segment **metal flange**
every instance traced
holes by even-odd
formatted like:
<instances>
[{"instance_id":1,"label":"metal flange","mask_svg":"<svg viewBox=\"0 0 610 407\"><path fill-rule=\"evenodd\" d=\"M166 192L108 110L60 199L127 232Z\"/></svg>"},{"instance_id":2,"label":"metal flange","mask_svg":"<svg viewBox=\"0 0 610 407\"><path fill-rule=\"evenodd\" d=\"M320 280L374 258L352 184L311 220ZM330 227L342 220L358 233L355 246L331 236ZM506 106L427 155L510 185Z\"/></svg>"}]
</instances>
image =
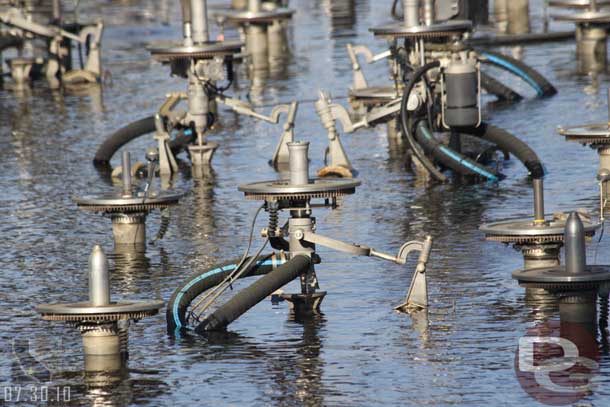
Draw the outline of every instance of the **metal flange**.
<instances>
[{"instance_id":1,"label":"metal flange","mask_svg":"<svg viewBox=\"0 0 610 407\"><path fill-rule=\"evenodd\" d=\"M566 220L564 217L560 218L554 217L554 219L539 225L535 225L532 219L516 219L490 223L480 226L479 230L486 234L486 240L517 244L522 243L543 243L562 242L564 239ZM592 237L601 224L588 221L583 221L586 237Z\"/></svg>"},{"instance_id":2,"label":"metal flange","mask_svg":"<svg viewBox=\"0 0 610 407\"><path fill-rule=\"evenodd\" d=\"M550 17L558 21L563 21L577 23L591 23L606 24L610 23L610 12L606 11L586 11L574 14L558 15L553 15Z\"/></svg>"},{"instance_id":3,"label":"metal flange","mask_svg":"<svg viewBox=\"0 0 610 407\"><path fill-rule=\"evenodd\" d=\"M562 291L594 289L602 285L610 282L610 266L593 265L585 267L585 272L577 274L573 273L568 273L565 266L561 266L518 270L512 273L512 277L518 281L520 285L529 288L539 288L551 291Z\"/></svg>"},{"instance_id":4,"label":"metal flange","mask_svg":"<svg viewBox=\"0 0 610 407\"><path fill-rule=\"evenodd\" d=\"M105 321L109 322L123 320L139 319L157 314L159 309L164 307L164 301L131 301L133 302L113 303L103 306L94 306L87 302L59 304L46 304L37 306L35 311L39 312L44 320L63 321L77 321L81 322L92 321L100 322Z\"/></svg>"},{"instance_id":5,"label":"metal flange","mask_svg":"<svg viewBox=\"0 0 610 407\"><path fill-rule=\"evenodd\" d=\"M590 0L549 0L548 6L553 7L562 8L585 9L591 7ZM598 7L610 5L610 0L597 0L596 3Z\"/></svg>"},{"instance_id":6,"label":"metal flange","mask_svg":"<svg viewBox=\"0 0 610 407\"><path fill-rule=\"evenodd\" d=\"M398 23L377 27L369 28L370 32L377 36L397 38L420 38L449 37L472 30L472 22L465 20L452 20L444 22L428 25L408 27L402 23Z\"/></svg>"},{"instance_id":7,"label":"metal flange","mask_svg":"<svg viewBox=\"0 0 610 407\"><path fill-rule=\"evenodd\" d=\"M124 213L132 213L148 211L160 208L165 208L176 205L184 194L161 192L159 193L149 193L148 196L136 196L124 197L119 193L110 193L93 196L73 197L73 201L82 209L91 211L113 213L119 212Z\"/></svg>"},{"instance_id":8,"label":"metal flange","mask_svg":"<svg viewBox=\"0 0 610 407\"><path fill-rule=\"evenodd\" d=\"M295 12L295 10L284 8L279 8L272 10L263 10L255 12L249 11L241 11L237 10L233 11L221 11L214 14L214 17L220 17L229 22L242 23L272 23L273 21L280 20L290 19Z\"/></svg>"},{"instance_id":9,"label":"metal flange","mask_svg":"<svg viewBox=\"0 0 610 407\"><path fill-rule=\"evenodd\" d=\"M297 185L291 184L289 180L264 181L241 185L238 188L239 191L244 192L246 199L257 200L284 200L288 199L301 200L319 198L334 198L355 193L355 188L361 184L360 180L349 179L312 179L309 184Z\"/></svg>"},{"instance_id":10,"label":"metal flange","mask_svg":"<svg viewBox=\"0 0 610 407\"><path fill-rule=\"evenodd\" d=\"M558 134L565 137L566 141L577 142L585 144L591 143L592 144L610 144L610 124L606 122L607 123L602 123L578 125L567 127L559 127L557 130Z\"/></svg>"},{"instance_id":11,"label":"metal flange","mask_svg":"<svg viewBox=\"0 0 610 407\"><path fill-rule=\"evenodd\" d=\"M213 41L202 44L198 44L190 46L186 46L181 42L163 42L151 45L147 48L153 58L161 62L167 62L173 60L189 58L210 59L220 56L230 56L238 54L242 50L243 43L238 41Z\"/></svg>"},{"instance_id":12,"label":"metal flange","mask_svg":"<svg viewBox=\"0 0 610 407\"><path fill-rule=\"evenodd\" d=\"M564 8L583 9L587 9L591 7L590 0L550 0L547 5L551 7ZM610 0L597 0L596 3L598 7L606 6L610 5Z\"/></svg>"}]
</instances>

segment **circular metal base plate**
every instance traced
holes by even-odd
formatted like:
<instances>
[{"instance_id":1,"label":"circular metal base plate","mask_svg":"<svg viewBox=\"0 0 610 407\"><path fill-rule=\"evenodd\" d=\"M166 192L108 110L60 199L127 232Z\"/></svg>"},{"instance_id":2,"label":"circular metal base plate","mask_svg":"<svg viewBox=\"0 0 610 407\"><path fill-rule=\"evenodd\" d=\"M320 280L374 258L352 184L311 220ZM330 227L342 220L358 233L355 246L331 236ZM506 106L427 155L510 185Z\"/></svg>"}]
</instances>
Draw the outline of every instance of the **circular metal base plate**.
<instances>
[{"instance_id":1,"label":"circular metal base plate","mask_svg":"<svg viewBox=\"0 0 610 407\"><path fill-rule=\"evenodd\" d=\"M134 302L112 303L106 306L93 306L87 302L59 304L44 304L36 307L36 311L42 314L42 318L46 320L67 321L113 321L131 319L138 319L157 314L159 309L164 307L164 301L132 301Z\"/></svg>"},{"instance_id":2,"label":"circular metal base plate","mask_svg":"<svg viewBox=\"0 0 610 407\"><path fill-rule=\"evenodd\" d=\"M551 7L564 8L585 9L590 7L590 0L550 0L547 5ZM610 5L610 0L596 0L597 7Z\"/></svg>"},{"instance_id":3,"label":"circular metal base plate","mask_svg":"<svg viewBox=\"0 0 610 407\"><path fill-rule=\"evenodd\" d=\"M533 288L541 288L549 290L559 290L564 289L569 290L594 288L602 284L610 282L610 266L591 265L586 267L586 272L581 274L575 274L567 273L565 266L549 267L513 271L512 277L519 281L520 285Z\"/></svg>"},{"instance_id":4,"label":"circular metal base plate","mask_svg":"<svg viewBox=\"0 0 610 407\"><path fill-rule=\"evenodd\" d=\"M288 180L263 181L239 186L238 190L244 193L247 199L258 200L277 199L275 200L290 199L296 199L331 198L352 194L355 192L355 188L361 184L359 180L351 179L313 179L310 184L304 185L291 185Z\"/></svg>"},{"instance_id":5,"label":"circular metal base plate","mask_svg":"<svg viewBox=\"0 0 610 407\"><path fill-rule=\"evenodd\" d=\"M578 13L574 14L558 15L552 15L551 18L558 21L563 21L577 23L596 23L601 24L610 23L610 12L604 11L585 11Z\"/></svg>"},{"instance_id":6,"label":"circular metal base plate","mask_svg":"<svg viewBox=\"0 0 610 407\"><path fill-rule=\"evenodd\" d=\"M244 23L272 23L273 21L291 18L295 11L287 8L278 8L274 10L254 12L246 11L221 11L213 14L216 17L221 17L225 19L229 22Z\"/></svg>"},{"instance_id":7,"label":"circular metal base plate","mask_svg":"<svg viewBox=\"0 0 610 407\"><path fill-rule=\"evenodd\" d=\"M548 221L545 225L537 226L533 225L533 219L519 219L509 220L485 224L479 228L486 236L486 240L495 241L506 243L519 243L536 242L541 243L562 242L564 238L565 223L565 219L555 219ZM585 229L585 235L589 237L594 235L596 230L600 227L600 223L595 223L583 220L583 224Z\"/></svg>"},{"instance_id":8,"label":"circular metal base plate","mask_svg":"<svg viewBox=\"0 0 610 407\"><path fill-rule=\"evenodd\" d=\"M184 194L161 192L156 194L150 194L146 198L139 196L125 198L117 193L110 193L93 196L74 197L73 201L82 209L99 212L114 212L131 213L147 211L159 208L164 208L178 204L179 200Z\"/></svg>"},{"instance_id":9,"label":"circular metal base plate","mask_svg":"<svg viewBox=\"0 0 610 407\"><path fill-rule=\"evenodd\" d=\"M438 23L427 26L406 27L403 23L396 23L383 26L370 28L369 31L378 36L401 38L410 37L408 38L431 37L446 37L472 30L472 22L465 20L454 20L446 22Z\"/></svg>"},{"instance_id":10,"label":"circular metal base plate","mask_svg":"<svg viewBox=\"0 0 610 407\"><path fill-rule=\"evenodd\" d=\"M610 144L610 123L599 123L597 124L593 124L579 125L567 127L559 127L557 130L558 133L566 138L566 141L578 142L581 143L604 144Z\"/></svg>"},{"instance_id":11,"label":"circular metal base plate","mask_svg":"<svg viewBox=\"0 0 610 407\"><path fill-rule=\"evenodd\" d=\"M390 86L374 86L366 88L354 89L349 91L349 97L353 100L368 104L383 103L391 101L397 99L399 96L394 87Z\"/></svg>"},{"instance_id":12,"label":"circular metal base plate","mask_svg":"<svg viewBox=\"0 0 610 407\"><path fill-rule=\"evenodd\" d=\"M213 58L219 56L228 56L236 54L240 52L243 45L240 41L217 41L190 46L186 46L181 42L167 42L150 45L148 49L154 59L164 62L177 59L192 58Z\"/></svg>"}]
</instances>

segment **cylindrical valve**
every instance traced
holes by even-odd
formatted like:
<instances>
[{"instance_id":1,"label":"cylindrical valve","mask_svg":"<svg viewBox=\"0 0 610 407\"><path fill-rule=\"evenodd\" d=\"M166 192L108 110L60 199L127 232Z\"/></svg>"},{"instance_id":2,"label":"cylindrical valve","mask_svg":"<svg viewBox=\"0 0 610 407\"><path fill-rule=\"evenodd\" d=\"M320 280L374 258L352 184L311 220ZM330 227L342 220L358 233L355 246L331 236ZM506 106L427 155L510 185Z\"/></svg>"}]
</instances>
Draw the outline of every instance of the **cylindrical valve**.
<instances>
[{"instance_id":1,"label":"cylindrical valve","mask_svg":"<svg viewBox=\"0 0 610 407\"><path fill-rule=\"evenodd\" d=\"M290 183L293 185L305 185L309 183L309 175L308 173L309 169L308 154L309 142L292 142L287 144L289 152L289 163Z\"/></svg>"},{"instance_id":2,"label":"cylindrical valve","mask_svg":"<svg viewBox=\"0 0 610 407\"><path fill-rule=\"evenodd\" d=\"M478 73L477 68L474 64L452 61L444 71L445 92L446 104L445 102L444 121L445 125L450 128L455 127L467 127L478 126L480 119L479 94Z\"/></svg>"},{"instance_id":3,"label":"cylindrical valve","mask_svg":"<svg viewBox=\"0 0 610 407\"><path fill-rule=\"evenodd\" d=\"M194 43L199 44L203 43L208 42L209 39L207 15L207 0L191 0L191 19L192 39Z\"/></svg>"},{"instance_id":4,"label":"cylindrical valve","mask_svg":"<svg viewBox=\"0 0 610 407\"><path fill-rule=\"evenodd\" d=\"M412 27L419 26L419 0L403 0L402 6L403 4L404 23L406 27Z\"/></svg>"}]
</instances>

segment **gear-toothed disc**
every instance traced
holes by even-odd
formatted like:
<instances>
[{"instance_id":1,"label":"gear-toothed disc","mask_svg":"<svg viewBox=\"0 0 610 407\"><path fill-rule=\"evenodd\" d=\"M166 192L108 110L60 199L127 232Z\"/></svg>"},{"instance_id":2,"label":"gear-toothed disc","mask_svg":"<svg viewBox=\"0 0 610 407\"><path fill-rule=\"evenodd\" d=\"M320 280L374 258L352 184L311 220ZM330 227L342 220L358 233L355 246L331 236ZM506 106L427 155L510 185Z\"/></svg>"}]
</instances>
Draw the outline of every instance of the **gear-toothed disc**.
<instances>
[{"instance_id":1,"label":"gear-toothed disc","mask_svg":"<svg viewBox=\"0 0 610 407\"><path fill-rule=\"evenodd\" d=\"M177 193L160 192L160 193L152 193L145 197L141 196L123 197L118 193L110 193L94 196L74 197L73 199L80 209L98 212L115 213L137 213L150 211L156 209L161 209L177 205L180 199L184 195Z\"/></svg>"},{"instance_id":2,"label":"gear-toothed disc","mask_svg":"<svg viewBox=\"0 0 610 407\"><path fill-rule=\"evenodd\" d=\"M512 273L512 277L518 281L520 285L529 288L540 288L552 291L559 291L582 290L593 289L610 281L610 266L591 265L586 267L585 272L578 274L568 273L565 266L560 266L518 270Z\"/></svg>"},{"instance_id":3,"label":"gear-toothed disc","mask_svg":"<svg viewBox=\"0 0 610 407\"><path fill-rule=\"evenodd\" d=\"M610 24L610 12L604 11L598 10L600 11L586 11L573 14L551 15L551 18L558 21L563 21L577 23L606 24Z\"/></svg>"},{"instance_id":4,"label":"gear-toothed disc","mask_svg":"<svg viewBox=\"0 0 610 407\"><path fill-rule=\"evenodd\" d=\"M548 6L553 7L562 8L585 9L590 7L590 0L549 0ZM606 6L610 5L610 0L597 0L596 2L597 6Z\"/></svg>"},{"instance_id":5,"label":"gear-toothed disc","mask_svg":"<svg viewBox=\"0 0 610 407\"><path fill-rule=\"evenodd\" d=\"M545 222L547 223L535 226L532 219L519 219L509 220L485 224L479 228L485 235L486 240L508 243L520 244L535 243L544 243L563 242L566 219L558 218ZM582 219L585 230L585 236L590 237L594 235L596 230L600 227L599 223L589 221Z\"/></svg>"},{"instance_id":6,"label":"gear-toothed disc","mask_svg":"<svg viewBox=\"0 0 610 407\"><path fill-rule=\"evenodd\" d=\"M271 23L277 20L283 20L291 18L295 11L287 8L278 8L273 10L255 12L247 11L220 11L214 14L214 16L224 18L227 22L244 23Z\"/></svg>"},{"instance_id":7,"label":"gear-toothed disc","mask_svg":"<svg viewBox=\"0 0 610 407\"><path fill-rule=\"evenodd\" d=\"M168 62L174 60L189 58L202 59L209 59L220 56L229 56L238 54L241 50L243 43L236 41L215 41L202 44L198 44L191 46L185 46L182 42L160 43L149 46L148 49L153 58L161 62Z\"/></svg>"},{"instance_id":8,"label":"gear-toothed disc","mask_svg":"<svg viewBox=\"0 0 610 407\"><path fill-rule=\"evenodd\" d=\"M425 26L406 27L403 23L396 23L383 26L370 28L369 31L378 36L396 38L427 38L448 37L463 33L472 30L472 24L470 21L462 20L454 20L432 24L428 26L424 25Z\"/></svg>"},{"instance_id":9,"label":"gear-toothed disc","mask_svg":"<svg viewBox=\"0 0 610 407\"><path fill-rule=\"evenodd\" d=\"M360 185L360 181L353 179L312 179L309 184L301 185L294 185L290 184L289 180L269 181L258 182L239 186L238 190L244 192L246 199L257 200L302 200L320 198L333 198L353 194L356 187Z\"/></svg>"},{"instance_id":10,"label":"gear-toothed disc","mask_svg":"<svg viewBox=\"0 0 610 407\"><path fill-rule=\"evenodd\" d=\"M36 309L42 316L43 320L82 322L91 321L99 322L106 321L110 322L113 321L135 319L141 319L148 316L156 315L159 309L164 306L164 301L142 301L140 302L132 302L114 303L104 306L92 306L89 302L58 304L46 304L37 306Z\"/></svg>"},{"instance_id":11,"label":"gear-toothed disc","mask_svg":"<svg viewBox=\"0 0 610 407\"><path fill-rule=\"evenodd\" d=\"M598 123L594 124L590 124L565 127L559 127L557 130L558 134L565 137L566 141L575 142L586 144L610 144L610 123Z\"/></svg>"}]
</instances>

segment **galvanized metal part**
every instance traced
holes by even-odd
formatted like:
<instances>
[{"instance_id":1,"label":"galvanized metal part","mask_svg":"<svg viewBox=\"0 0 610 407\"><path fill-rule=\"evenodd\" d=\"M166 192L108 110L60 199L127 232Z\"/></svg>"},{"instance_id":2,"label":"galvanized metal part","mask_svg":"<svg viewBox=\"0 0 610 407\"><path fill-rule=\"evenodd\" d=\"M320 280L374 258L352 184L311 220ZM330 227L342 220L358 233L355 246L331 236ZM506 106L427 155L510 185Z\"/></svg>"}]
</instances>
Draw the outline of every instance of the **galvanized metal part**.
<instances>
[{"instance_id":1,"label":"galvanized metal part","mask_svg":"<svg viewBox=\"0 0 610 407\"><path fill-rule=\"evenodd\" d=\"M528 243L563 242L566 219L557 215L553 215L553 219L543 224L535 224L531 218L522 218L484 224L478 228L486 235L486 240L508 243ZM589 237L594 235L600 224L592 221L584 221L585 235Z\"/></svg>"},{"instance_id":2,"label":"galvanized metal part","mask_svg":"<svg viewBox=\"0 0 610 407\"><path fill-rule=\"evenodd\" d=\"M96 245L93 249L89 259L89 293L90 297L88 302L83 302L59 304L47 304L39 305L35 308L45 320L50 320L78 322L110 322L129 319L138 319L155 314L164 306L164 301L116 302L110 302L108 265L106 256L100 246Z\"/></svg>"},{"instance_id":3,"label":"galvanized metal part","mask_svg":"<svg viewBox=\"0 0 610 407\"><path fill-rule=\"evenodd\" d=\"M518 280L520 285L530 288L540 288L553 291L577 291L595 289L601 285L610 281L610 266L587 266L586 261L585 238L585 227L577 213L571 212L567 219L564 233L565 237L565 266L546 267L515 271L512 277Z\"/></svg>"},{"instance_id":4,"label":"galvanized metal part","mask_svg":"<svg viewBox=\"0 0 610 407\"><path fill-rule=\"evenodd\" d=\"M145 197L143 192L138 195L130 197L123 197L121 193L111 192L98 195L88 195L80 197L73 197L73 201L82 209L98 212L117 213L134 213L148 211L159 208L166 208L178 204L179 200L184 194L165 192L151 192Z\"/></svg>"},{"instance_id":5,"label":"galvanized metal part","mask_svg":"<svg viewBox=\"0 0 610 407\"><path fill-rule=\"evenodd\" d=\"M213 41L200 44L196 44L189 46L185 46L183 42L177 42L164 42L151 45L147 48L153 58L161 62L169 62L173 60L184 59L211 59L215 57L232 56L240 52L243 45L240 41Z\"/></svg>"},{"instance_id":6,"label":"galvanized metal part","mask_svg":"<svg viewBox=\"0 0 610 407\"><path fill-rule=\"evenodd\" d=\"M277 8L273 10L247 11L249 10L220 11L215 13L215 17L219 17L224 18L226 22L243 23L271 23L277 20L281 20L290 19L295 12L295 10L284 8Z\"/></svg>"},{"instance_id":7,"label":"galvanized metal part","mask_svg":"<svg viewBox=\"0 0 610 407\"><path fill-rule=\"evenodd\" d=\"M584 144L610 144L610 125L607 121L606 123L600 123L580 125L565 127L562 126L557 129L558 134L565 137L566 141L583 143Z\"/></svg>"},{"instance_id":8,"label":"galvanized metal part","mask_svg":"<svg viewBox=\"0 0 610 407\"><path fill-rule=\"evenodd\" d=\"M360 180L348 179L311 179L309 184L303 185L292 185L289 180L267 181L257 182L248 184L240 185L238 190L244 192L246 199L257 200L309 199L320 198L334 198L355 193L355 188L361 184Z\"/></svg>"},{"instance_id":9,"label":"galvanized metal part","mask_svg":"<svg viewBox=\"0 0 610 407\"><path fill-rule=\"evenodd\" d=\"M585 9L589 9L591 4L590 0L549 0L547 5L551 7L562 8ZM610 0L596 0L597 7L610 6Z\"/></svg>"},{"instance_id":10,"label":"galvanized metal part","mask_svg":"<svg viewBox=\"0 0 610 407\"><path fill-rule=\"evenodd\" d=\"M551 15L551 19L552 18L558 21L562 21L571 22L578 24L588 23L595 24L610 24L610 12L606 11L585 11L578 13L574 14L558 15Z\"/></svg>"},{"instance_id":11,"label":"galvanized metal part","mask_svg":"<svg viewBox=\"0 0 610 407\"><path fill-rule=\"evenodd\" d=\"M428 25L423 25L407 27L402 23L396 23L378 27L374 27L369 29L375 36L395 38L426 38L449 37L467 32L472 30L472 22L465 20L451 20L445 22Z\"/></svg>"},{"instance_id":12,"label":"galvanized metal part","mask_svg":"<svg viewBox=\"0 0 610 407\"><path fill-rule=\"evenodd\" d=\"M385 103L390 102L396 99L400 96L396 89L392 86L369 86L371 87L350 89L349 93L349 97L358 101L366 105L377 105L381 103Z\"/></svg>"}]
</instances>

